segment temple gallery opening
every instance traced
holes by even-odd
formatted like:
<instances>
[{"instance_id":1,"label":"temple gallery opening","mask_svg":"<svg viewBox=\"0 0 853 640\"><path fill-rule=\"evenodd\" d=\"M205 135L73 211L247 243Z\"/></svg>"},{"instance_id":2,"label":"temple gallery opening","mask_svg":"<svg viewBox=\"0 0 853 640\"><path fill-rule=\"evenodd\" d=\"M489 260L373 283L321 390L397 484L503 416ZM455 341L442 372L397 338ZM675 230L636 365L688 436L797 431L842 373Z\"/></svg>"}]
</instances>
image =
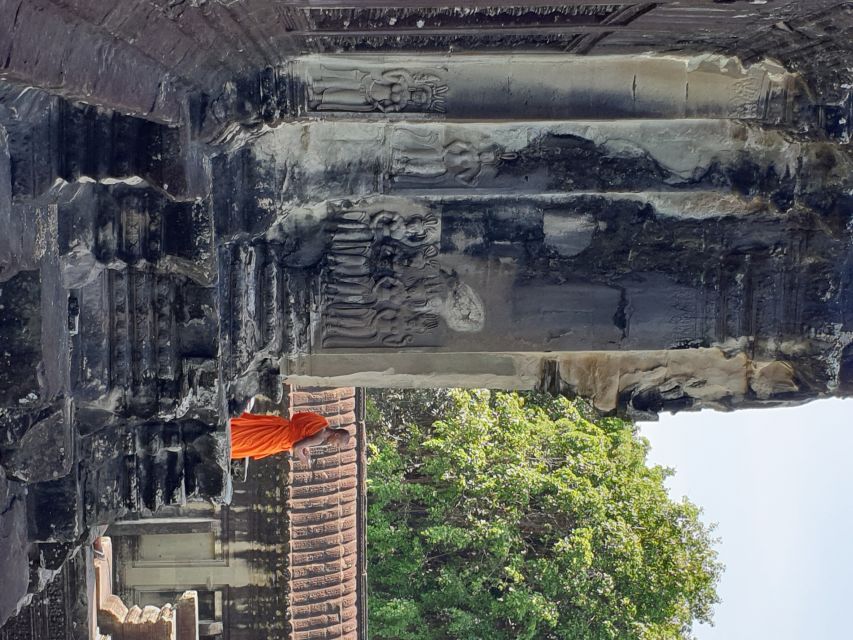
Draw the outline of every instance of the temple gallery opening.
<instances>
[{"instance_id":1,"label":"temple gallery opening","mask_svg":"<svg viewBox=\"0 0 853 640\"><path fill-rule=\"evenodd\" d=\"M381 429L370 445L365 389L504 389L517 395L458 391L452 411L500 416L477 427L496 444L517 430L518 442L503 442L506 455L543 459L542 484L576 471L584 446L643 457L629 422L677 411L788 406L853 393L853 159L850 154L853 8L831 0L512 3L336 0L168 2L21 0L0 10L0 346L0 638L75 638L155 633L178 638L368 638L366 533L372 525L367 489L370 453L387 483L423 453L464 443L433 419L409 440ZM589 520L586 533L567 503L551 505L568 538L558 542L538 519L549 492L529 497L538 507L482 547L514 549L519 534L562 553L552 598L519 588L528 560L478 583L505 611L526 599L502 625L518 634L574 634L554 609L565 595L602 591L630 601L646 625L669 606L671 629L707 615L716 567L710 553L687 570L699 587L668 600L600 581L566 584L566 576L609 575L624 564L597 565L598 530L640 531L631 519ZM464 504L445 520L393 521L418 535L427 559L450 550L478 566L460 519L498 506ZM395 576L378 574L384 638L417 627L434 610L410 593L394 604ZM426 497L434 469L426 463L388 503L389 509L416 503L433 517L445 506ZM472 630L471 606L440 619L439 629ZM488 447L470 449L510 475L530 471L493 458ZM430 563L423 579L445 571L449 589L464 568ZM661 479L641 464L621 489ZM662 512L674 509L655 488L648 497ZM692 537L702 550L707 533L697 524Z\"/></svg>"}]
</instances>

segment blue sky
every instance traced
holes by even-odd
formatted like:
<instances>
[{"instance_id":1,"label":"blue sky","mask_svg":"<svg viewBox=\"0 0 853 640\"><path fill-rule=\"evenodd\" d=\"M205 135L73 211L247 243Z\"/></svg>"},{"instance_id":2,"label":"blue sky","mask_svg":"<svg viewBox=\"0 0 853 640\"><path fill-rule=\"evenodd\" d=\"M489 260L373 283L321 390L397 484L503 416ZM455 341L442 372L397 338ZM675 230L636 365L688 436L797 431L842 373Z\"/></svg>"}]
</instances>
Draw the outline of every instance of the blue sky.
<instances>
[{"instance_id":1,"label":"blue sky","mask_svg":"<svg viewBox=\"0 0 853 640\"><path fill-rule=\"evenodd\" d=\"M715 534L723 539L718 548L726 568L719 590L723 602L716 607L715 626L695 629L699 640L837 640L853 637L853 620L850 616L853 585L853 400L827 400L793 408L736 411L732 413L709 412L663 415L658 423L641 423L641 431L652 443L650 462L676 468L677 474L667 482L671 493L676 499L684 495L704 509L704 521L719 523Z\"/></svg>"}]
</instances>

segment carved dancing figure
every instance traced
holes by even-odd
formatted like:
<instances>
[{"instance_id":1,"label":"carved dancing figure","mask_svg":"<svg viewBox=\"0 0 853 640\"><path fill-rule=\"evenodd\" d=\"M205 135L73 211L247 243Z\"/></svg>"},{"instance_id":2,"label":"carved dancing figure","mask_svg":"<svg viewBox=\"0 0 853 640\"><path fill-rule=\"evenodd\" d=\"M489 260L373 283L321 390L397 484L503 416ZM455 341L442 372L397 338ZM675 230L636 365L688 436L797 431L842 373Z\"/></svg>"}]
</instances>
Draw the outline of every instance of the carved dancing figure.
<instances>
[{"instance_id":1,"label":"carved dancing figure","mask_svg":"<svg viewBox=\"0 0 853 640\"><path fill-rule=\"evenodd\" d=\"M403 282L394 276L387 275L377 279L374 284L372 291L371 302L381 307L393 306L394 307L400 307L406 303L408 292L406 287Z\"/></svg>"},{"instance_id":2,"label":"carved dancing figure","mask_svg":"<svg viewBox=\"0 0 853 640\"><path fill-rule=\"evenodd\" d=\"M469 330L470 321L464 317L468 310L465 304L451 304L458 296L453 297L448 287L449 279L443 274L437 261L441 227L439 217L429 212L414 211L403 213L393 210L381 209L368 212L343 209L336 211L335 232L323 286L321 342L324 348L398 347L412 344L419 335L431 334L440 329L443 318L453 330ZM370 232L371 240L365 244L338 242L338 233L356 231L361 234L366 230Z\"/></svg>"},{"instance_id":3,"label":"carved dancing figure","mask_svg":"<svg viewBox=\"0 0 853 640\"><path fill-rule=\"evenodd\" d=\"M395 178L405 177L417 180L435 182L449 175L457 181L467 186L475 186L484 171L488 169L494 170L504 161L515 159L517 154L504 152L499 146L491 144L485 146L466 141L455 139L444 145L440 144L438 131L421 135L409 129L401 129L399 138L392 150L392 172Z\"/></svg>"},{"instance_id":4,"label":"carved dancing figure","mask_svg":"<svg viewBox=\"0 0 853 640\"><path fill-rule=\"evenodd\" d=\"M439 77L431 74L413 74L404 69L383 71L377 78L373 73L356 69L336 69L322 66L320 77L313 80L308 89L308 106L314 111L339 111L360 112L379 111L385 113L399 112L405 110L443 112L447 86L441 83Z\"/></svg>"},{"instance_id":5,"label":"carved dancing figure","mask_svg":"<svg viewBox=\"0 0 853 640\"><path fill-rule=\"evenodd\" d=\"M366 297L372 293L372 287L368 278L342 278L336 277L330 280L324 285L324 290L326 294L334 297L338 296L351 297Z\"/></svg>"},{"instance_id":6,"label":"carved dancing figure","mask_svg":"<svg viewBox=\"0 0 853 640\"><path fill-rule=\"evenodd\" d=\"M438 248L436 244L431 244L422 247L412 248L408 251L398 251L389 257L389 261L392 267L395 272L403 272L409 270L413 270L438 269L438 263L435 259L438 255Z\"/></svg>"},{"instance_id":7,"label":"carved dancing figure","mask_svg":"<svg viewBox=\"0 0 853 640\"><path fill-rule=\"evenodd\" d=\"M436 330L439 326L440 322L440 318L437 314L431 313L417 313L405 320L405 326L407 330L420 334Z\"/></svg>"},{"instance_id":8,"label":"carved dancing figure","mask_svg":"<svg viewBox=\"0 0 853 640\"><path fill-rule=\"evenodd\" d=\"M376 235L376 242L385 239L392 239L410 246L430 245L439 242L439 223L438 218L432 215L423 215L417 214L405 216L395 212L382 210L374 214L370 222Z\"/></svg>"},{"instance_id":9,"label":"carved dancing figure","mask_svg":"<svg viewBox=\"0 0 853 640\"><path fill-rule=\"evenodd\" d=\"M439 327L439 316L431 313L416 313L405 319L394 317L393 322L382 326L382 331L380 331L382 345L395 347L404 346L412 343L414 339L414 334L422 334L433 331Z\"/></svg>"},{"instance_id":10,"label":"carved dancing figure","mask_svg":"<svg viewBox=\"0 0 853 640\"><path fill-rule=\"evenodd\" d=\"M408 291L417 291L423 295L428 301L439 300L445 296L447 292L447 288L442 278L437 275L427 275L425 276L410 276L405 279L405 285Z\"/></svg>"}]
</instances>

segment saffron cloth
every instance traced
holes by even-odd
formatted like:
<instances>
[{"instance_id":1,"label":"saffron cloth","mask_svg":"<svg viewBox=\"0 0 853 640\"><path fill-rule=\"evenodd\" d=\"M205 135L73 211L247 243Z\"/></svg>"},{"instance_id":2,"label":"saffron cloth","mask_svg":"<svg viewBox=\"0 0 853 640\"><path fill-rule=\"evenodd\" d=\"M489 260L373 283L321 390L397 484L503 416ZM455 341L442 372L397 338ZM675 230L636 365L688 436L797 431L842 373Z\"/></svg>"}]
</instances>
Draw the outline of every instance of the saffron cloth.
<instances>
[{"instance_id":1,"label":"saffron cloth","mask_svg":"<svg viewBox=\"0 0 853 640\"><path fill-rule=\"evenodd\" d=\"M245 413L231 420L231 431L232 459L240 459L248 457L257 460L285 451L291 450L296 443L315 434L329 425L327 419L313 412L295 413L289 420L278 415L258 415Z\"/></svg>"}]
</instances>

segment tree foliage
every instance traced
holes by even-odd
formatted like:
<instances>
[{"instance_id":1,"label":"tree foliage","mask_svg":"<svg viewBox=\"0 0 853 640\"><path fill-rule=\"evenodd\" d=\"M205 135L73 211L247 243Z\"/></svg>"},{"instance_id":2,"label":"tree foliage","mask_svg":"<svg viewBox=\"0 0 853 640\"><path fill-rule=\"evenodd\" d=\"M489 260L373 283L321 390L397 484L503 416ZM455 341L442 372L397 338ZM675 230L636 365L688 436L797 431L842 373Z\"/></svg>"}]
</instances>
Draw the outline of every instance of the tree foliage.
<instances>
[{"instance_id":1,"label":"tree foliage","mask_svg":"<svg viewBox=\"0 0 853 640\"><path fill-rule=\"evenodd\" d=\"M648 445L627 422L611 418L595 419L584 406L561 398L456 390L419 399L443 415L436 421L415 402L409 407L385 393L371 409L368 533L370 637L380 640L484 639L675 640L690 638L694 621L710 621L720 572L709 529L699 521L699 508L686 501L672 502L663 487L670 470L646 465Z\"/></svg>"}]
</instances>

